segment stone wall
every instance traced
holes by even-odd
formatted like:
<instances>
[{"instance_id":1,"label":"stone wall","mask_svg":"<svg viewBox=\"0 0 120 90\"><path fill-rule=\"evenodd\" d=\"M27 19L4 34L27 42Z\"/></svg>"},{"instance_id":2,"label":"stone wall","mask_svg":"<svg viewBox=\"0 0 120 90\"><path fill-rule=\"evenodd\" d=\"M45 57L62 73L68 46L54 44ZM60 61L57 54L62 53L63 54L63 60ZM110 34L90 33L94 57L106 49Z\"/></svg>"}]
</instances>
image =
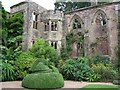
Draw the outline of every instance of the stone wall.
<instances>
[{"instance_id":1,"label":"stone wall","mask_svg":"<svg viewBox=\"0 0 120 90\"><path fill-rule=\"evenodd\" d=\"M99 10L103 11L106 15L107 19L108 36L109 44L109 53L108 55L112 58L116 57L115 56L115 49L117 46L118 41L117 32L117 17L116 13L115 6L117 3L112 3L110 4L101 5L97 6L93 6L88 8L81 9L71 12L65 13L65 20L66 26L65 26L67 31L70 32L72 29L72 25L71 23L74 18L75 15L79 16L79 19L80 17L82 24L83 22L83 27L82 29L84 33L84 37L88 39L87 41L85 38L85 44L86 44L88 45L85 45L89 47L84 47L85 49L88 48L90 49L85 50L86 55L91 53L91 49L90 45L95 42L96 38L95 27L96 27L94 19L96 15L96 14Z\"/></svg>"},{"instance_id":2,"label":"stone wall","mask_svg":"<svg viewBox=\"0 0 120 90\"><path fill-rule=\"evenodd\" d=\"M46 9L33 2L29 1L26 1L22 2L11 7L11 13L14 13L19 11L23 12L24 16L24 22L23 33L24 31L23 36L23 40L22 44L23 44L22 50L25 51L26 51L32 46L33 40L32 41L33 37L33 33L38 32L39 32L39 28L38 30L34 30L33 27L33 14L35 11L38 15L39 14L44 11L46 10Z\"/></svg>"},{"instance_id":3,"label":"stone wall","mask_svg":"<svg viewBox=\"0 0 120 90\"><path fill-rule=\"evenodd\" d=\"M60 54L60 50L63 36L63 30L62 26L63 18L63 12L58 11L54 12L53 10L49 10L47 11L43 11L45 12L41 13L41 21L42 25L41 23L42 26L40 27L41 29L41 33L42 31L41 36L41 37L48 41L49 41L50 45L52 41L53 42L57 42L57 50ZM56 29L58 30L52 31L52 22L56 22L57 28ZM49 25L49 30L47 31L46 32L44 26L45 28L45 23L46 21Z\"/></svg>"},{"instance_id":4,"label":"stone wall","mask_svg":"<svg viewBox=\"0 0 120 90\"><path fill-rule=\"evenodd\" d=\"M23 51L27 51L32 45L34 40L35 41L38 38L42 38L49 42L51 45L56 43L57 41L57 50L60 54L61 43L65 45L66 41L65 39L68 32L69 33L72 29L74 20L76 17L80 19L79 20L81 24L81 28L74 32L80 33L78 32L80 32L84 34L84 49L85 55L88 55L92 53L92 50L91 45L95 43L97 41L98 35L96 32L98 29L103 30L101 29L105 29L107 33L108 47L108 56L112 59L116 58L115 57L115 48L117 47L118 41L118 31L117 27L118 11L116 8L116 7L119 9L118 3L120 3L120 2L109 3L108 4L92 6L90 7L84 8L70 12L65 13L58 11L54 12L53 10L47 10L44 8L33 2L29 1L26 1L19 3L11 7L11 13L14 13L19 11L23 12L24 16L24 26L23 31L24 29L23 38ZM106 20L106 26L101 28L97 28L96 23L96 19L99 12L103 12L104 15ZM55 28L56 26L56 30L52 30L53 26L53 23ZM47 31L46 29L46 24L48 29ZM37 19L34 18L37 17ZM35 28L34 26L35 24Z\"/></svg>"}]
</instances>

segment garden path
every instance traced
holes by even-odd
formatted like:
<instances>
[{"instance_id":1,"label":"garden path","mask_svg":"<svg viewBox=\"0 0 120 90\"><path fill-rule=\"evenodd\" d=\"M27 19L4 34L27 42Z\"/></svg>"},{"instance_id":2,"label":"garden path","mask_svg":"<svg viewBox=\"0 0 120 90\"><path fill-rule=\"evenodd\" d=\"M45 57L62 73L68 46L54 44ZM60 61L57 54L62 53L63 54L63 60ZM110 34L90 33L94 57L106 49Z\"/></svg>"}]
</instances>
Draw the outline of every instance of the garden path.
<instances>
[{"instance_id":1,"label":"garden path","mask_svg":"<svg viewBox=\"0 0 120 90\"><path fill-rule=\"evenodd\" d=\"M94 82L85 82L71 81L65 81L64 87L61 89L55 89L58 90L68 90L66 89L70 90L69 89L72 90L78 90L76 89L81 88L89 84L100 84L113 85L112 83L108 83ZM23 90L30 90L28 89L24 89L21 85L21 81L13 81L9 82L0 82L0 90L3 88L17 88L13 90L18 90L20 89ZM70 89L70 88L71 88L72 89ZM18 89L18 88L19 88L19 89Z\"/></svg>"}]
</instances>

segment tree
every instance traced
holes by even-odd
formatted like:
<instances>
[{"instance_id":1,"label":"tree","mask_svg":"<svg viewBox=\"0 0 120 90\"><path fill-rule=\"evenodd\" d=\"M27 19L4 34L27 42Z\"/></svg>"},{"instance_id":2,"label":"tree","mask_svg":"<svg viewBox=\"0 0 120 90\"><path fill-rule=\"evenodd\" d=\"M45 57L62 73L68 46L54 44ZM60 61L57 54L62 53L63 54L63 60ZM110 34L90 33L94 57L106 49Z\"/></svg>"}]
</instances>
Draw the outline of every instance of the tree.
<instances>
[{"instance_id":1,"label":"tree","mask_svg":"<svg viewBox=\"0 0 120 90\"><path fill-rule=\"evenodd\" d=\"M2 7L2 2L0 0L0 13L1 11L0 16L3 16L1 17L0 18L0 22L2 22L2 28L6 28L5 27L7 16L7 14L3 6ZM1 30L1 26L0 28Z\"/></svg>"},{"instance_id":2,"label":"tree","mask_svg":"<svg viewBox=\"0 0 120 90\"><path fill-rule=\"evenodd\" d=\"M8 32L10 38L15 37L21 35L22 35L23 31L23 13L19 12L18 12L14 14L12 14L12 16L7 20L7 24Z\"/></svg>"},{"instance_id":3,"label":"tree","mask_svg":"<svg viewBox=\"0 0 120 90\"><path fill-rule=\"evenodd\" d=\"M2 21L3 21L3 24L1 32L2 36L1 34L2 38L1 36L2 44L2 45L8 47L6 48L11 48L16 49L17 48L16 44L17 42L22 40L23 26L23 14L19 12L20 13L16 13L14 14L9 18L8 18L4 15L3 14L4 17ZM4 9L3 11L5 11Z\"/></svg>"},{"instance_id":4,"label":"tree","mask_svg":"<svg viewBox=\"0 0 120 90\"><path fill-rule=\"evenodd\" d=\"M0 22L1 20L2 24L0 28L1 29L0 32L1 36L0 34L1 37L0 38L1 41L0 42L1 43L0 48L2 53L0 53L0 59L3 61L0 61L0 67L2 67L2 80L13 80L15 79L14 70L14 60L15 62L17 55L18 57L21 52L20 49L21 51L20 47L21 48L20 46L16 46L17 41L23 38L20 37L22 37L23 25L23 17L22 13L17 13L13 14L10 18L7 18L7 13L2 5L2 2L0 2L0 11L2 15L1 16L3 17L0 17ZM0 76L1 78L1 74Z\"/></svg>"},{"instance_id":5,"label":"tree","mask_svg":"<svg viewBox=\"0 0 120 90\"><path fill-rule=\"evenodd\" d=\"M47 42L42 39L37 39L33 45L33 46L34 47L30 48L30 52L32 52L36 58L41 58L46 59L50 61L50 63L57 65L58 59L57 53L56 52L54 48L50 46L48 42Z\"/></svg>"},{"instance_id":6,"label":"tree","mask_svg":"<svg viewBox=\"0 0 120 90\"><path fill-rule=\"evenodd\" d=\"M66 12L71 11L85 7L87 7L91 5L91 3L89 2L85 2L82 0L77 0L76 2L73 0L68 0L62 1L64 0L58 0L60 1L56 1L54 4L55 6L55 10L65 11Z\"/></svg>"},{"instance_id":7,"label":"tree","mask_svg":"<svg viewBox=\"0 0 120 90\"><path fill-rule=\"evenodd\" d=\"M91 6L91 4L90 0L56 0L55 4L54 2L55 8L55 10L65 11L66 12L70 11L74 11L74 10L82 8ZM111 1L109 0L98 0L97 3L98 4L103 4Z\"/></svg>"}]
</instances>

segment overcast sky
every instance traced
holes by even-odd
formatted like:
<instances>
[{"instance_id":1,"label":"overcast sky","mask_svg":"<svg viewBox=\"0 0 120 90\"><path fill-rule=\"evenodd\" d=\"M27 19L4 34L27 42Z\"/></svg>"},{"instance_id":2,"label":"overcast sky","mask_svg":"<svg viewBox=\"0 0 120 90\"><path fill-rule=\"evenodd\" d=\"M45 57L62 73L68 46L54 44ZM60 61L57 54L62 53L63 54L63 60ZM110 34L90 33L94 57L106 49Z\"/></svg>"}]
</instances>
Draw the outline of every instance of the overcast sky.
<instances>
[{"instance_id":1,"label":"overcast sky","mask_svg":"<svg viewBox=\"0 0 120 90\"><path fill-rule=\"evenodd\" d=\"M40 5L49 10L50 9L54 9L54 2L57 0L31 0L33 1ZM0 0L1 1L2 1L2 5L4 6L5 10L10 11L10 7L13 5L18 3L22 1L26 1L25 0Z\"/></svg>"}]
</instances>

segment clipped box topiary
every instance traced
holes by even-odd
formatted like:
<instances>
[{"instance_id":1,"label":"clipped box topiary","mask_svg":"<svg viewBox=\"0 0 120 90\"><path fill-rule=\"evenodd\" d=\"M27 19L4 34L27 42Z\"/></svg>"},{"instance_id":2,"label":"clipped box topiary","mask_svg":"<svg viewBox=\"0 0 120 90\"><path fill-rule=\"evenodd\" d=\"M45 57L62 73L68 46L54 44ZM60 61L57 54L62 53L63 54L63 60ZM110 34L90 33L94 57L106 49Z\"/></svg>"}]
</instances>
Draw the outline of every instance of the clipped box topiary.
<instances>
[{"instance_id":1,"label":"clipped box topiary","mask_svg":"<svg viewBox=\"0 0 120 90\"><path fill-rule=\"evenodd\" d=\"M23 87L33 89L53 89L60 88L64 86L64 81L62 76L57 69L58 68L56 68L53 66L48 66L37 60L33 65L33 67L31 69L31 74L29 74L23 79L22 84Z\"/></svg>"}]
</instances>

